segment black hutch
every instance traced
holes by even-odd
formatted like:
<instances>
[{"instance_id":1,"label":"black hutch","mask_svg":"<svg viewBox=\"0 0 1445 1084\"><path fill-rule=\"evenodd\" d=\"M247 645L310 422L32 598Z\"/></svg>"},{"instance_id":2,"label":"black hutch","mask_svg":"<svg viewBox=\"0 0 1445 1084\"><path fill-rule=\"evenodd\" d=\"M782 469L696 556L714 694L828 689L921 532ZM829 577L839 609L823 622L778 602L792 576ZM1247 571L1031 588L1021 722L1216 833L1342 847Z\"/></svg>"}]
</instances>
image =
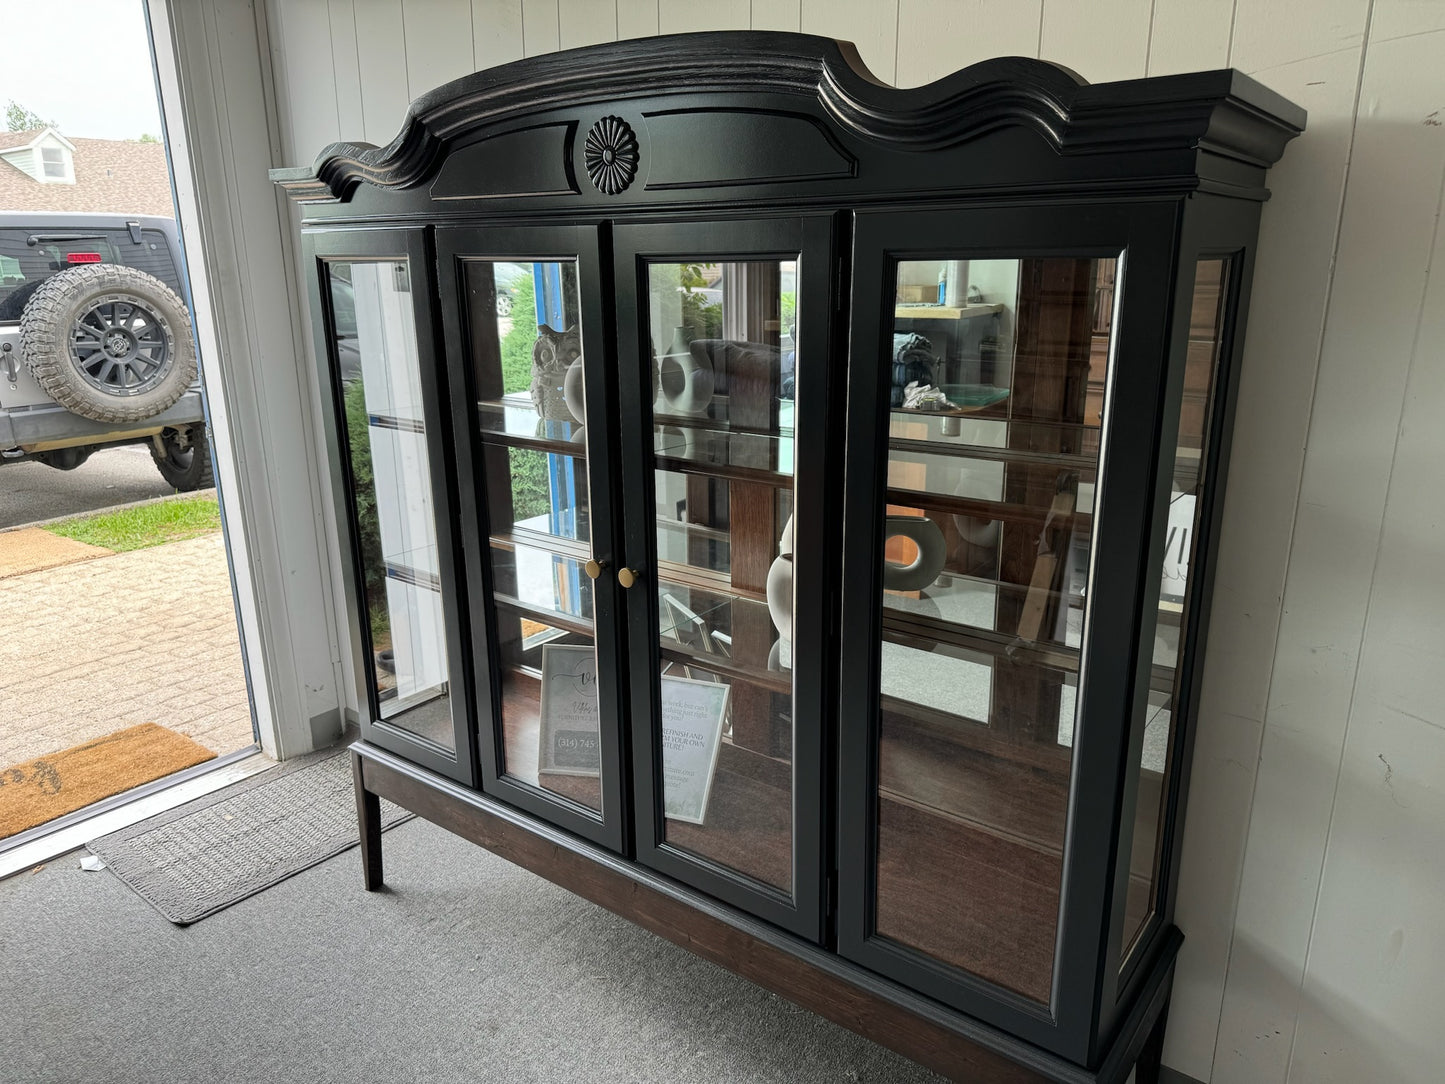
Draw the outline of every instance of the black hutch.
<instances>
[{"instance_id":1,"label":"black hutch","mask_svg":"<svg viewBox=\"0 0 1445 1084\"><path fill-rule=\"evenodd\" d=\"M879 86L848 44L793 34L715 33L640 40L546 55L461 78L417 100L390 146L334 144L310 167L272 174L304 210L303 243L323 386L362 717L354 761L367 887L382 883L378 797L396 802L787 997L960 1079L1072 1081L1154 1079L1180 934L1171 921L1214 555L1265 172L1304 125L1304 112L1240 73L1219 71L1089 86L1059 67L1027 59L990 60L913 91Z\"/></svg>"}]
</instances>

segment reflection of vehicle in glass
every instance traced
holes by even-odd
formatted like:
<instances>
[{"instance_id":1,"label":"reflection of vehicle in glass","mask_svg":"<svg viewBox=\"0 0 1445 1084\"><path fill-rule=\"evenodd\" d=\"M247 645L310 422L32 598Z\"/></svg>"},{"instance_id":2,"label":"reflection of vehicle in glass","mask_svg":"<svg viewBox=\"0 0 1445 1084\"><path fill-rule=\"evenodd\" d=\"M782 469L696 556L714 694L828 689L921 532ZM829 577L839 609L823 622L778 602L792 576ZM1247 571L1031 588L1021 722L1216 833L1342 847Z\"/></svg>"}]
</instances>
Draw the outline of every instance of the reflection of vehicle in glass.
<instances>
[{"instance_id":1,"label":"reflection of vehicle in glass","mask_svg":"<svg viewBox=\"0 0 1445 1084\"><path fill-rule=\"evenodd\" d=\"M0 463L32 459L64 471L76 468L101 446L147 443L161 475L177 489L192 490L213 484L191 323L180 272L182 265L176 223L169 219L108 214L0 213Z\"/></svg>"},{"instance_id":2,"label":"reflection of vehicle in glass","mask_svg":"<svg viewBox=\"0 0 1445 1084\"><path fill-rule=\"evenodd\" d=\"M361 376L354 289L349 277L351 265L338 263L331 268L331 296L338 365L342 381L349 384Z\"/></svg>"},{"instance_id":3,"label":"reflection of vehicle in glass","mask_svg":"<svg viewBox=\"0 0 1445 1084\"><path fill-rule=\"evenodd\" d=\"M492 265L496 283L496 314L501 317L511 316L521 281L532 274L530 266L505 262L497 262Z\"/></svg>"}]
</instances>

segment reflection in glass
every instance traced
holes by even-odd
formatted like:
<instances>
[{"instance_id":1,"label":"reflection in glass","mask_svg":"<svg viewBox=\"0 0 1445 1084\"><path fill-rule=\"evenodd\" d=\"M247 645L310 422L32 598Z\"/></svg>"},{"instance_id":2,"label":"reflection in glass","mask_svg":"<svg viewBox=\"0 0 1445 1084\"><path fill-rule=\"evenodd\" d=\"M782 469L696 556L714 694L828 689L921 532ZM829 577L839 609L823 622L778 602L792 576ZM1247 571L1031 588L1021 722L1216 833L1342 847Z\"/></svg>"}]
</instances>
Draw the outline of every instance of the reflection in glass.
<instances>
[{"instance_id":1,"label":"reflection in glass","mask_svg":"<svg viewBox=\"0 0 1445 1084\"><path fill-rule=\"evenodd\" d=\"M880 353L890 403L884 520L876 922L878 933L1043 1002L1052 984L1075 703L1084 624L1104 392L1112 336L1115 259L1061 258L904 261L897 265L894 326Z\"/></svg>"},{"instance_id":2,"label":"reflection in glass","mask_svg":"<svg viewBox=\"0 0 1445 1084\"><path fill-rule=\"evenodd\" d=\"M770 261L649 265L647 281L654 382L652 397L660 646L665 839L668 844L787 892L792 888L792 700L791 653L793 458L796 337L796 262Z\"/></svg>"},{"instance_id":3,"label":"reflection in glass","mask_svg":"<svg viewBox=\"0 0 1445 1084\"><path fill-rule=\"evenodd\" d=\"M442 597L415 328L407 264L403 261L328 263L334 355L342 386L346 441L351 471L372 661L367 668L383 719L451 749L455 745L450 716Z\"/></svg>"},{"instance_id":4,"label":"reflection in glass","mask_svg":"<svg viewBox=\"0 0 1445 1084\"><path fill-rule=\"evenodd\" d=\"M1158 846L1174 729L1172 723L1182 645L1181 634L1189 604L1189 566L1194 553L1202 488L1201 465L1223 330L1225 286L1228 280L1228 260L1210 258L1197 263L1176 448L1165 453L1170 463L1171 493L1164 540L1163 566L1157 588L1153 670L1147 700L1145 731L1138 771L1138 784L1120 958L1126 958L1131 946L1153 912L1160 861Z\"/></svg>"},{"instance_id":5,"label":"reflection in glass","mask_svg":"<svg viewBox=\"0 0 1445 1084\"><path fill-rule=\"evenodd\" d=\"M468 311L468 334L488 507L493 618L500 669L502 774L513 780L560 795L595 811L601 811L600 715L593 623L592 582L583 569L592 555L583 379L576 266L573 261L521 262L469 258L463 262Z\"/></svg>"}]
</instances>

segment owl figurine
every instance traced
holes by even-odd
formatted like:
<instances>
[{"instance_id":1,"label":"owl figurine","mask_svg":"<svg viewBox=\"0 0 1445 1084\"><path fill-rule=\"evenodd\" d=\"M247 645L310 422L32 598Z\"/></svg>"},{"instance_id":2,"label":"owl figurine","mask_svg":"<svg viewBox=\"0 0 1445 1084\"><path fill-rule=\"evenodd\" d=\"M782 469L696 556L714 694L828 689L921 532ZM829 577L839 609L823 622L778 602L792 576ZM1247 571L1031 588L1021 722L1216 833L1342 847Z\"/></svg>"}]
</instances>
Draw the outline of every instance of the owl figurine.
<instances>
[{"instance_id":1,"label":"owl figurine","mask_svg":"<svg viewBox=\"0 0 1445 1084\"><path fill-rule=\"evenodd\" d=\"M538 337L533 348L530 394L539 415L543 420L572 421L574 416L566 404L564 388L568 370L581 353L579 329L576 325L561 333L544 324L538 328Z\"/></svg>"}]
</instances>

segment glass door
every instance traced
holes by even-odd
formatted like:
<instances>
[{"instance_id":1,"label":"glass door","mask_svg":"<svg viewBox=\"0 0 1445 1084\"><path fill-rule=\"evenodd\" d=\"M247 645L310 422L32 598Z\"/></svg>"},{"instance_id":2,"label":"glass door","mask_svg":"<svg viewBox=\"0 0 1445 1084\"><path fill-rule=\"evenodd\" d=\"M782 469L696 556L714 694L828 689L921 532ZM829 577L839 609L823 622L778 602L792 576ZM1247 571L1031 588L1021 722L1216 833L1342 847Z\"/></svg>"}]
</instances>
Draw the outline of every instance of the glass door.
<instances>
[{"instance_id":1,"label":"glass door","mask_svg":"<svg viewBox=\"0 0 1445 1084\"><path fill-rule=\"evenodd\" d=\"M826 598L837 543L825 493L832 224L822 219L701 225L623 226L614 231L628 563L616 571L628 610L638 858L651 866L815 940L823 929L822 698L829 671L823 652Z\"/></svg>"},{"instance_id":2,"label":"glass door","mask_svg":"<svg viewBox=\"0 0 1445 1084\"><path fill-rule=\"evenodd\" d=\"M335 490L343 496L338 521L350 525L343 538L354 574L348 581L353 643L363 694L363 737L466 784L474 782L472 746L466 727L467 699L456 677L466 670L459 619L455 536L446 452L445 391L437 379L427 260L418 232L314 234L307 237L308 254L315 262L318 287L313 294L313 324L325 370L323 386L334 389L335 426L328 429L329 460L338 467Z\"/></svg>"},{"instance_id":3,"label":"glass door","mask_svg":"<svg viewBox=\"0 0 1445 1084\"><path fill-rule=\"evenodd\" d=\"M466 553L472 604L482 789L614 849L622 850L627 822L620 751L616 620L609 463L614 391L605 343L601 273L594 229L438 230L440 296L451 366L456 413L464 536L477 541Z\"/></svg>"},{"instance_id":4,"label":"glass door","mask_svg":"<svg viewBox=\"0 0 1445 1084\"><path fill-rule=\"evenodd\" d=\"M860 215L856 238L846 522L860 525L844 547L840 950L956 1006L997 1021L1000 1007L1047 1034L1059 1009L1061 986L1102 934L1104 893L1080 889L1068 915L1092 914L1093 929L1063 928L1065 893L1113 866L1106 858L1118 767L1098 772L1123 741L1133 668L1128 631L1141 595L1137 555L1143 551L1153 464L1150 443L1164 350L1162 318L1139 303L1154 300L1138 289L1125 307L1125 280L1168 282L1167 252L1132 245L1133 223L1121 212L1082 209L1046 229L1041 214ZM1065 996L1093 989L1093 962Z\"/></svg>"}]
</instances>

